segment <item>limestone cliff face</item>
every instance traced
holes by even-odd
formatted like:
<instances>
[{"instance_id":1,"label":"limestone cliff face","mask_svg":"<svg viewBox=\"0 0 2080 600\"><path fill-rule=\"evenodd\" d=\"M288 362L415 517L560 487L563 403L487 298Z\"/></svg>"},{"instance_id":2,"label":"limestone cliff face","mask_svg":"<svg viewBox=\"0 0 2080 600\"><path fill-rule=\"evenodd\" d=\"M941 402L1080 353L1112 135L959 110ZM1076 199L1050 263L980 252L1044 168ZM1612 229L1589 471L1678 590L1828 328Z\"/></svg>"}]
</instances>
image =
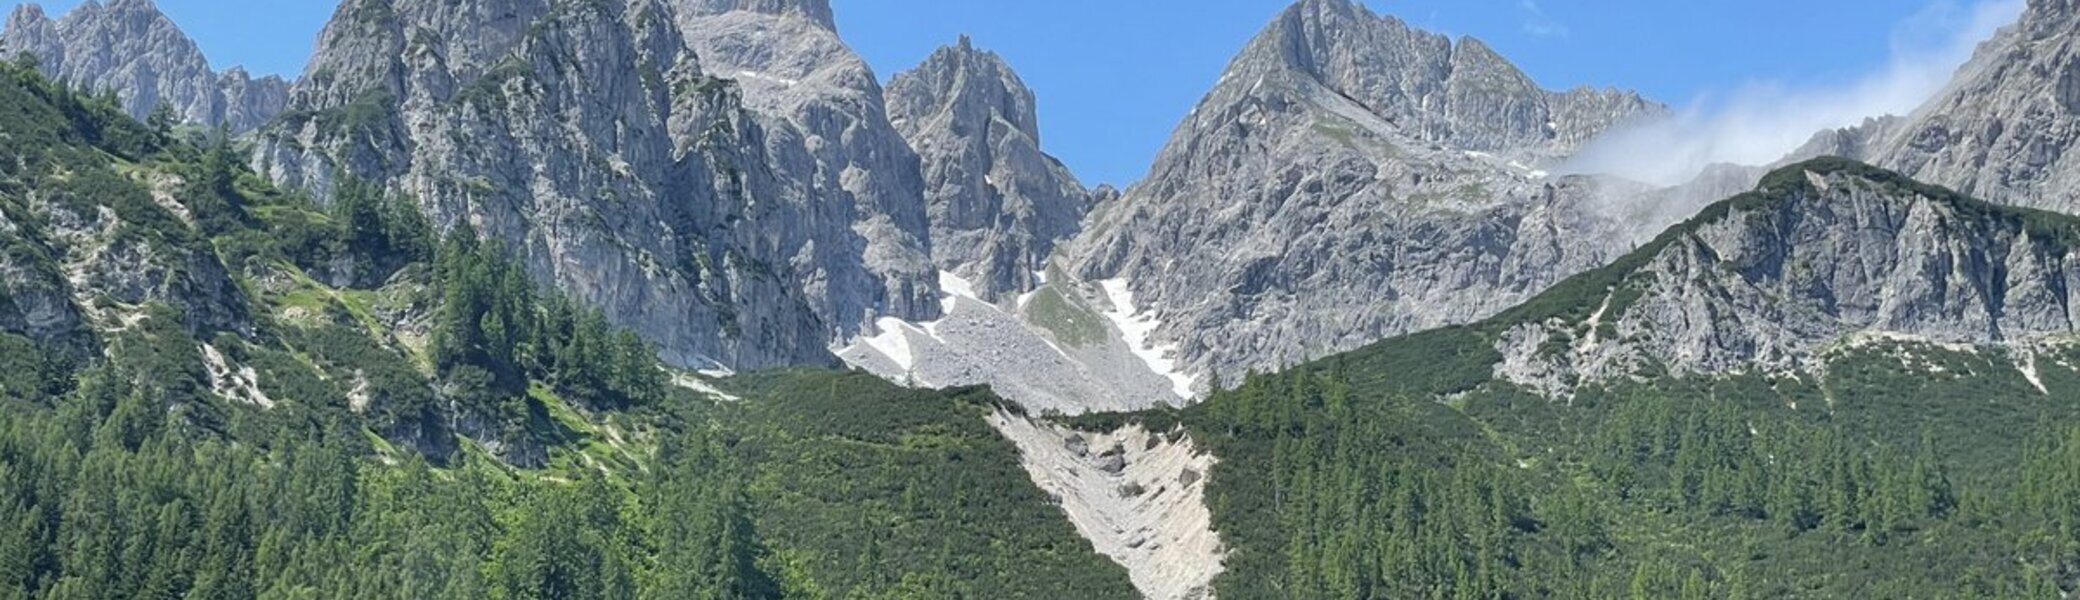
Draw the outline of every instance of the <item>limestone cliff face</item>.
<instances>
[{"instance_id":1,"label":"limestone cliff face","mask_svg":"<svg viewBox=\"0 0 2080 600\"><path fill-rule=\"evenodd\" d=\"M1101 203L1070 252L1077 276L1090 281L1121 280L1161 324L1149 343L1174 345L1181 370L1237 375L1247 368L1272 368L1419 329L1476 320L1519 302L1563 277L1594 267L1630 248L1623 216L1603 212L1601 181L1550 177L1540 170L1613 124L1661 109L1626 91L1545 91L1481 43L1418 31L1346 0L1304 0L1284 12L1236 57L1221 80L1177 130L1146 178L1117 201Z\"/></svg>"},{"instance_id":2,"label":"limestone cliff face","mask_svg":"<svg viewBox=\"0 0 2080 600\"><path fill-rule=\"evenodd\" d=\"M937 318L939 310L937 276L931 260L931 239L924 201L924 183L918 158L891 124L879 82L869 66L836 35L826 0L672 0L685 41L699 54L708 72L741 83L743 105L768 135L761 147L782 195L771 200L797 204L809 210L842 209L854 236L817 235L807 238L804 248L821 254L815 258L795 257L801 267L815 269L821 276L802 281L813 297L831 297L821 309L839 332L855 331L878 315L914 320ZM834 261L860 261L858 268L832 269Z\"/></svg>"},{"instance_id":3,"label":"limestone cliff face","mask_svg":"<svg viewBox=\"0 0 2080 600\"><path fill-rule=\"evenodd\" d=\"M917 68L894 76L885 93L893 124L921 157L931 226L933 258L941 270L955 273L975 284L978 296L991 301L1037 288L1054 246L1077 232L1092 197L1062 163L1041 151L1035 96L998 55L977 49L965 36L956 45L939 49Z\"/></svg>"},{"instance_id":4,"label":"limestone cliff face","mask_svg":"<svg viewBox=\"0 0 2080 600\"><path fill-rule=\"evenodd\" d=\"M273 118L285 105L289 83L278 77L255 78L237 67L220 74L213 71L196 44L148 0L89 0L55 21L36 4L23 4L9 17L5 33L0 35L0 51L10 56L25 52L35 55L43 71L54 78L94 90L114 90L126 112L142 121L164 102L184 121L209 126L223 125L235 132L253 131Z\"/></svg>"},{"instance_id":5,"label":"limestone cliff face","mask_svg":"<svg viewBox=\"0 0 2080 600\"><path fill-rule=\"evenodd\" d=\"M1881 124L1862 134L1875 140L1864 153L1850 154L1926 182L1952 187L1971 196L2014 205L2080 214L2080 153L2073 150L2080 138L2080 10L2065 0L2030 0L2021 20L1983 44L1943 92L1898 123Z\"/></svg>"},{"instance_id":6,"label":"limestone cliff face","mask_svg":"<svg viewBox=\"0 0 2080 600\"><path fill-rule=\"evenodd\" d=\"M683 0L680 5L685 13L691 16L711 16L740 11L795 18L832 32L837 30L833 12L827 0Z\"/></svg>"},{"instance_id":7,"label":"limestone cliff face","mask_svg":"<svg viewBox=\"0 0 2080 600\"><path fill-rule=\"evenodd\" d=\"M706 13L713 3L681 6L661 1L489 0L446 2L351 0L334 15L281 123L261 133L256 167L281 182L326 194L338 174L378 181L416 196L440 224L468 221L524 258L537 276L605 309L613 320L645 334L677 365L743 368L830 362L829 342L865 326L875 314L932 319L938 308L915 160L878 113L879 92L868 76L858 95L876 110L848 114L809 100L783 116L763 74L697 59L686 25L706 19L740 20L786 33L777 42L842 47L827 30L791 11ZM860 131L885 131L894 144L866 141ZM824 55L806 52L792 64L819 65Z\"/></svg>"},{"instance_id":8,"label":"limestone cliff face","mask_svg":"<svg viewBox=\"0 0 2080 600\"><path fill-rule=\"evenodd\" d=\"M1514 324L1505 330L1498 345L1506 359L1497 372L1512 381L1551 392L1564 392L1578 382L1625 375L1651 364L1682 374L1802 367L1825 348L1860 335L1901 336L1932 342L1983 345L2029 342L2075 331L2071 292L2080 282L2080 221L2059 215L1995 206L1877 169L1835 158L1788 166L1766 178L1761 189L1718 204L1611 267L1584 277L1600 286L1577 311L1587 319L1552 318Z\"/></svg>"}]
</instances>

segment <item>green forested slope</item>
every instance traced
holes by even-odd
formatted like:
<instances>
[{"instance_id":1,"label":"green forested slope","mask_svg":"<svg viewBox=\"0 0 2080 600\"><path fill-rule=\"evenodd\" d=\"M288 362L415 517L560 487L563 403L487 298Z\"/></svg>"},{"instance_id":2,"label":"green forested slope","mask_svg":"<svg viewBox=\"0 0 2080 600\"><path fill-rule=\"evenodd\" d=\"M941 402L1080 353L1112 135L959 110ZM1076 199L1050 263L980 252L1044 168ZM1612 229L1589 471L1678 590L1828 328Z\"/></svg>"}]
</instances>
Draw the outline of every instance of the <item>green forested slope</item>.
<instances>
[{"instance_id":1,"label":"green forested slope","mask_svg":"<svg viewBox=\"0 0 2080 600\"><path fill-rule=\"evenodd\" d=\"M232 143L207 132L155 130L124 119L107 100L64 91L19 62L0 71L0 370L0 598L1003 598L1130 597L1125 571L1092 552L1020 470L1013 448L990 431L982 418L1000 402L983 391L906 391L859 374L780 372L721 381L722 395L674 385L638 340L553 292L537 289L494 243L476 240L463 225L440 237L409 201L352 183L324 204L275 190L241 166Z\"/></svg>"},{"instance_id":2,"label":"green forested slope","mask_svg":"<svg viewBox=\"0 0 2080 600\"><path fill-rule=\"evenodd\" d=\"M1232 551L1216 589L1226 598L2058 598L2080 582L2080 349L2069 339L2016 347L1966 347L1881 338L1830 348L1813 367L1781 372L1749 368L1719 375L1676 375L1648 364L1629 376L1582 384L1568 397L1544 397L1495 377L1498 339L1522 323L1581 323L1602 306L1612 310L1646 259L1691 228L1738 209L1777 201L1771 192L1806 181L1802 170L1842 170L1950 203L1957 214L2020 224L2040 239L2069 240L2080 219L1985 205L1860 165L1819 160L1774 174L1759 192L1724 202L1617 264L1567 281L1529 303L1486 322L1411 335L1244 383L1189 409L1133 417L1159 425L1180 422L1220 458L1208 491L1216 528ZM1085 422L1101 427L1122 420L1109 417Z\"/></svg>"}]
</instances>

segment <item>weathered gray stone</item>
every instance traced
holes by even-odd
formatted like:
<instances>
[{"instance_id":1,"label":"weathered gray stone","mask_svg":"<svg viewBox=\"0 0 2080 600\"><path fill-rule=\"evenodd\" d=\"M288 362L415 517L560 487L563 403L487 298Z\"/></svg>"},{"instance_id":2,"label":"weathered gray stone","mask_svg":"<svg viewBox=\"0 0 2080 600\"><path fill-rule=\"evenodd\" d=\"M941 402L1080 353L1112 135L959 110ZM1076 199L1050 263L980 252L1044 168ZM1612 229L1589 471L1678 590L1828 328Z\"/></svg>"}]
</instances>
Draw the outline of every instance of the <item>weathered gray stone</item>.
<instances>
[{"instance_id":1,"label":"weathered gray stone","mask_svg":"<svg viewBox=\"0 0 2080 600\"><path fill-rule=\"evenodd\" d=\"M829 30L790 11L709 13L714 3L475 0L460 2L354 0L343 5L328 27L281 123L262 132L255 166L279 182L327 194L337 173L381 182L416 196L441 225L470 221L479 231L508 245L540 280L554 283L658 344L665 359L681 366L751 368L833 361L826 347L883 315L934 318L938 307L916 162L879 111L880 93L863 64L831 66L827 60L844 49ZM824 72L856 86L786 98L742 65L704 68L682 23L731 40L739 54ZM776 47L749 48L768 33ZM781 77L810 77L774 68Z\"/></svg>"},{"instance_id":2,"label":"weathered gray stone","mask_svg":"<svg viewBox=\"0 0 2080 600\"><path fill-rule=\"evenodd\" d=\"M1275 368L1402 333L1482 318L1631 248L1641 225L1606 199L1619 184L1601 179L1548 177L1542 170L1613 124L1662 109L1626 91L1546 92L1480 42L1421 32L1346 0L1305 0L1286 10L1231 63L1225 75L1176 132L1145 179L1116 201L1100 203L1070 253L1077 276L1090 281L1120 279L1161 324L1152 344L1176 346L1181 369L1194 374L1215 371L1233 379L1247 369ZM1650 215L1657 230L1683 215Z\"/></svg>"},{"instance_id":3,"label":"weathered gray stone","mask_svg":"<svg viewBox=\"0 0 2080 600\"><path fill-rule=\"evenodd\" d=\"M1062 163L1041 151L1034 95L998 55L976 49L965 35L956 45L939 49L917 68L894 76L885 93L892 122L921 158L931 226L933 258L941 270L955 273L975 284L977 296L988 301L1035 289L1057 242L1075 235L1090 204L1090 195Z\"/></svg>"},{"instance_id":4,"label":"weathered gray stone","mask_svg":"<svg viewBox=\"0 0 2080 600\"><path fill-rule=\"evenodd\" d=\"M2031 0L2019 22L2002 30L1983 45L1943 91L1903 121L1858 134L1873 140L1864 153L1845 153L1923 180L1995 202L2080 214L2080 152L2073 151L2080 138L2080 43L2080 11L2066 0Z\"/></svg>"},{"instance_id":5,"label":"weathered gray stone","mask_svg":"<svg viewBox=\"0 0 2080 600\"><path fill-rule=\"evenodd\" d=\"M1625 376L1650 363L1680 374L1710 374L1749 369L1782 370L1806 367L1827 347L1863 336L1903 337L1931 343L1985 345L2032 341L2075 331L2071 292L2080 282L2080 249L2068 244L2072 225L2026 219L1960 196L1915 187L1897 176L1859 169L1806 170L1795 164L1792 182L1735 201L1724 211L1672 231L1617 279L1601 306L1584 321L1521 323L1506 332L1498 347L1505 357L1498 376L1548 393L1565 394L1577 383Z\"/></svg>"},{"instance_id":6,"label":"weathered gray stone","mask_svg":"<svg viewBox=\"0 0 2080 600\"><path fill-rule=\"evenodd\" d=\"M217 75L196 45L149 0L89 0L54 21L36 4L23 4L9 18L5 33L0 35L0 51L10 56L23 52L35 54L43 71L55 79L93 90L113 90L126 112L142 121L164 102L184 121L209 126L223 125L235 132L251 131L266 123L283 110L290 84L277 76L254 78L238 67Z\"/></svg>"}]
</instances>

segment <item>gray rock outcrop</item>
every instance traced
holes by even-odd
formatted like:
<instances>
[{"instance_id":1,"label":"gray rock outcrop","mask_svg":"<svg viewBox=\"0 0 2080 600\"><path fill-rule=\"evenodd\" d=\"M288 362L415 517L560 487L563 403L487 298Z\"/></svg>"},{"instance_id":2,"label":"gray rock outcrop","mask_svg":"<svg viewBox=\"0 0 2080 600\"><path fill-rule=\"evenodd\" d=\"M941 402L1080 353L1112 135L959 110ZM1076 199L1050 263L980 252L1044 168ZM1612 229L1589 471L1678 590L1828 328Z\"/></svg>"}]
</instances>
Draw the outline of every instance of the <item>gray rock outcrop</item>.
<instances>
[{"instance_id":1,"label":"gray rock outcrop","mask_svg":"<svg viewBox=\"0 0 2080 600\"><path fill-rule=\"evenodd\" d=\"M915 160L880 113L880 92L862 63L830 64L843 47L829 30L793 11L707 13L719 3L651 1L483 0L451 2L353 0L343 5L320 37L319 49L291 96L291 113L261 134L255 167L281 183L327 195L336 173L379 182L416 196L439 224L467 221L520 256L538 279L559 286L659 345L665 359L680 366L746 368L834 362L826 348L885 314L914 320L937 317L938 304ZM724 39L716 62L697 59L688 26ZM780 77L819 89L794 96ZM732 58L785 64L748 66L726 62Z\"/></svg>"},{"instance_id":2,"label":"gray rock outcrop","mask_svg":"<svg viewBox=\"0 0 2080 600\"><path fill-rule=\"evenodd\" d=\"M890 123L879 82L870 67L839 38L830 22L828 0L672 0L685 41L699 54L707 71L739 82L744 105L768 134L764 146L769 168L787 196L810 208L832 205L846 207L854 240L826 234L809 238L808 246L826 255L816 261L820 266L864 256L863 275L821 266L827 278L802 280L812 297L830 297L821 309L838 333L855 331L878 315L914 320L937 318L939 306L919 159Z\"/></svg>"},{"instance_id":3,"label":"gray rock outcrop","mask_svg":"<svg viewBox=\"0 0 2080 600\"><path fill-rule=\"evenodd\" d=\"M1074 237L1090 204L1090 195L1062 163L1041 151L1035 96L997 54L976 49L965 35L956 45L939 49L917 68L894 76L884 94L893 123L921 158L931 227L933 259L942 271L952 272L973 283L980 298L990 301L1035 289L1057 242Z\"/></svg>"},{"instance_id":4,"label":"gray rock outcrop","mask_svg":"<svg viewBox=\"0 0 2080 600\"><path fill-rule=\"evenodd\" d=\"M827 0L684 0L679 4L688 16L711 16L740 11L795 18L805 21L832 32L837 30L833 12Z\"/></svg>"},{"instance_id":5,"label":"gray rock outcrop","mask_svg":"<svg viewBox=\"0 0 2080 600\"><path fill-rule=\"evenodd\" d=\"M1866 154L1850 154L1926 182L1951 187L1974 197L2002 203L2080 214L2080 152L2073 151L2080 140L2080 33L2080 10L2067 0L2030 0L2019 22L2002 30L1983 45L1943 91L1901 122L1863 135L1877 140Z\"/></svg>"},{"instance_id":6,"label":"gray rock outcrop","mask_svg":"<svg viewBox=\"0 0 2080 600\"><path fill-rule=\"evenodd\" d=\"M1585 319L1546 318L1507 325L1497 346L1505 358L1496 371L1502 378L1550 393L1564 394L1577 383L1627 375L1651 364L1677 374L1710 374L1750 368L1781 370L1807 366L1816 353L1859 335L1892 336L1942 344L1990 345L2033 341L2075 331L2072 291L2080 282L2080 220L1991 205L1884 171L1835 158L1789 166L1767 177L1759 190L1707 208L1703 215L1662 235L1656 242L1592 277L1605 285Z\"/></svg>"},{"instance_id":7,"label":"gray rock outcrop","mask_svg":"<svg viewBox=\"0 0 2080 600\"><path fill-rule=\"evenodd\" d=\"M43 71L52 78L95 91L113 90L126 112L142 121L163 103L185 122L211 126L222 125L237 133L261 127L284 109L290 84L277 76L255 78L239 67L216 74L198 47L149 0L88 0L54 21L37 4L22 4L10 15L4 34L0 34L0 51L10 56L25 52L36 56Z\"/></svg>"},{"instance_id":8,"label":"gray rock outcrop","mask_svg":"<svg viewBox=\"0 0 2080 600\"><path fill-rule=\"evenodd\" d=\"M1217 85L1179 127L1146 178L1117 201L1097 205L1086 231L1070 249L1075 274L1088 281L1115 281L1152 312L1154 346L1174 345L1178 368L1193 374L1215 371L1232 378L1249 368L1275 368L1405 332L1480 319L1523 300L1562 278L1602 264L1632 247L1624 212L1606 205L1607 182L1589 178L1552 178L1540 170L1614 124L1662 109L1626 91L1545 91L1479 41L1420 32L1346 0L1305 0L1286 10L1233 61Z\"/></svg>"}]
</instances>

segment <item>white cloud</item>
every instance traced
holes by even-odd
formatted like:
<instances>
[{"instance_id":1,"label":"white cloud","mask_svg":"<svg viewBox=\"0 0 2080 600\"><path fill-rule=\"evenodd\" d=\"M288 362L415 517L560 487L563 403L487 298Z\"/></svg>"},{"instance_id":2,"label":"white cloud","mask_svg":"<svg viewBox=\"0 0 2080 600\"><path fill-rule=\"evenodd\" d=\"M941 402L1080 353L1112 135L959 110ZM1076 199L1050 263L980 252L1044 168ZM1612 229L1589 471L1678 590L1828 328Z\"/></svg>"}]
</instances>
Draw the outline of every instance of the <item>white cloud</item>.
<instances>
[{"instance_id":1,"label":"white cloud","mask_svg":"<svg viewBox=\"0 0 2080 600\"><path fill-rule=\"evenodd\" d=\"M1564 38L1570 34L1569 28L1563 23L1549 17L1535 0L1519 0L1518 7L1525 16L1523 27L1525 32L1535 37L1550 38Z\"/></svg>"},{"instance_id":2,"label":"white cloud","mask_svg":"<svg viewBox=\"0 0 2080 600\"><path fill-rule=\"evenodd\" d=\"M1801 87L1772 82L1751 83L1719 98L1706 97L1664 119L1614 131L1588 144L1562 171L1573 173L1608 173L1657 184L1677 184L1688 180L1713 163L1760 165L1778 160L1824 129L1852 126L1870 117L1911 112L1947 84L1958 67L1968 61L1977 45L2020 17L2024 0L1981 0L1967 9L1955 0L1939 0L1894 28L1890 61L1874 71L1839 84Z\"/></svg>"}]
</instances>

